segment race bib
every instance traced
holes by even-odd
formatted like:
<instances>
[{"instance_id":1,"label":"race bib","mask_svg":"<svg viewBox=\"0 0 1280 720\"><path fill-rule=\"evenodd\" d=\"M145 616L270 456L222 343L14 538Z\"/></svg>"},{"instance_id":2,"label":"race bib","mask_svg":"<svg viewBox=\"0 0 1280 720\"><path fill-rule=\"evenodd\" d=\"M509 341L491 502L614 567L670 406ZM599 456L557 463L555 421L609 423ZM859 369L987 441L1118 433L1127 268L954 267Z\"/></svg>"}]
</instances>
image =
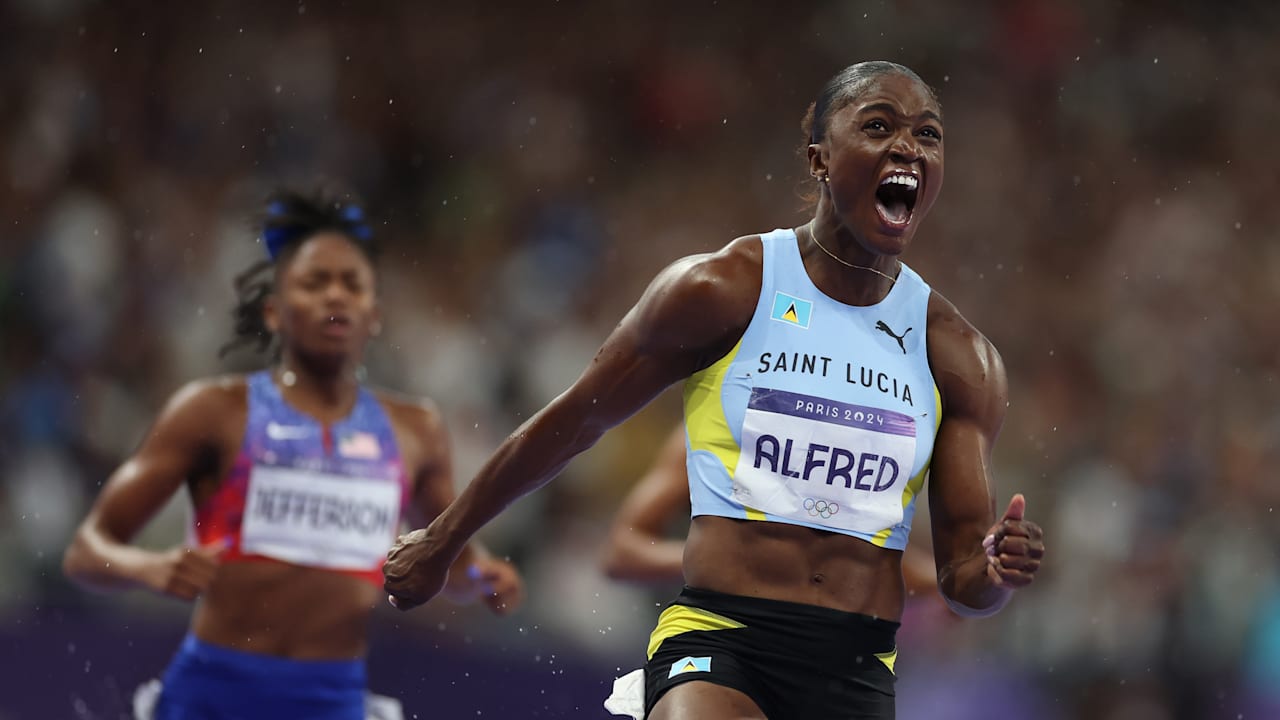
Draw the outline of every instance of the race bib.
<instances>
[{"instance_id":1,"label":"race bib","mask_svg":"<svg viewBox=\"0 0 1280 720\"><path fill-rule=\"evenodd\" d=\"M396 536L400 515L401 488L397 482L348 477L282 467L255 465L251 472L241 533L241 551L306 566L344 570L374 570L379 568Z\"/></svg>"},{"instance_id":2,"label":"race bib","mask_svg":"<svg viewBox=\"0 0 1280 720\"><path fill-rule=\"evenodd\" d=\"M916 430L914 418L901 413L764 388L754 388L749 401L742 430L742 449L734 477L734 497L743 505L776 516L870 535L900 524L903 517L902 497L915 459Z\"/></svg>"}]
</instances>

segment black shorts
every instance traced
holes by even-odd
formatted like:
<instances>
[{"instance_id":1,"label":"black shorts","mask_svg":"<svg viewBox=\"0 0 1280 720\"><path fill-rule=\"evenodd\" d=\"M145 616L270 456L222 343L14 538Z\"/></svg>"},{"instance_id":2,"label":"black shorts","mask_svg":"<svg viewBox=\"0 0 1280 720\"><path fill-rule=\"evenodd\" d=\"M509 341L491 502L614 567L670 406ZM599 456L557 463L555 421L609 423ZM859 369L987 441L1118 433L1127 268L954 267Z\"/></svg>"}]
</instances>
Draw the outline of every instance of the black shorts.
<instances>
[{"instance_id":1,"label":"black shorts","mask_svg":"<svg viewBox=\"0 0 1280 720\"><path fill-rule=\"evenodd\" d=\"M649 660L645 666L645 705L646 715L669 689L686 681L704 681L738 690L750 697L770 720L893 720L895 711L893 662L896 658L895 636L899 623L817 606L739 596L686 587L664 611L650 639Z\"/></svg>"}]
</instances>

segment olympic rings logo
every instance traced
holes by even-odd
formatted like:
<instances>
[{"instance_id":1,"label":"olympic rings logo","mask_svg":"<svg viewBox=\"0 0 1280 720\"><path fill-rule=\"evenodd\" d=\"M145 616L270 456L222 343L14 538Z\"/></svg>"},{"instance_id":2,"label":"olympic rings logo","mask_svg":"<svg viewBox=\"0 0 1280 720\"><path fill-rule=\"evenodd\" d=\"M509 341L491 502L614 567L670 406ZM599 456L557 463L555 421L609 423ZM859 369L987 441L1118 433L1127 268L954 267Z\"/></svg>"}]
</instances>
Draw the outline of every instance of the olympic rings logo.
<instances>
[{"instance_id":1,"label":"olympic rings logo","mask_svg":"<svg viewBox=\"0 0 1280 720\"><path fill-rule=\"evenodd\" d=\"M839 512L839 504L821 499L807 498L804 501L804 507L811 516L827 519Z\"/></svg>"}]
</instances>

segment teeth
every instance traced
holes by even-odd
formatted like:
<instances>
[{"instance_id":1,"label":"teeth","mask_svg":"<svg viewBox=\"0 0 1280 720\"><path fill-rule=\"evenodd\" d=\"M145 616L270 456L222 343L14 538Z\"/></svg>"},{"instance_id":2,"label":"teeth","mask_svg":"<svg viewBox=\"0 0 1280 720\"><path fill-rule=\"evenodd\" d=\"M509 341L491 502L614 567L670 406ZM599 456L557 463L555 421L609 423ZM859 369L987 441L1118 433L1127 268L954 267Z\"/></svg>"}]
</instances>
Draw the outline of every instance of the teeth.
<instances>
[{"instance_id":1,"label":"teeth","mask_svg":"<svg viewBox=\"0 0 1280 720\"><path fill-rule=\"evenodd\" d=\"M911 189L916 189L918 186L918 180L916 176L904 174L893 174L882 181L882 184L899 184Z\"/></svg>"}]
</instances>

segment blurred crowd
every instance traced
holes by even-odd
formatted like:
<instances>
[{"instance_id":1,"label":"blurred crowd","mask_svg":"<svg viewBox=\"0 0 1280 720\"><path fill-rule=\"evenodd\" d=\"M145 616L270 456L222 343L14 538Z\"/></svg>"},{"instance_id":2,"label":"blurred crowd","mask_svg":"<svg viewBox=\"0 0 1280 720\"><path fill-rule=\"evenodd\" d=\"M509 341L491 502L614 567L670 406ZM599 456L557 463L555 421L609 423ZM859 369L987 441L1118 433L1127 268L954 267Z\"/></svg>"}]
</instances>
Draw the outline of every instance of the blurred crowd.
<instances>
[{"instance_id":1,"label":"blurred crowd","mask_svg":"<svg viewBox=\"0 0 1280 720\"><path fill-rule=\"evenodd\" d=\"M1280 300L1280 139L1272 126L1280 113L1280 5L1265 3L834 1L808 3L646 2L101 3L88 0L13 0L0 6L0 623L11 628L50 605L138 618L154 610L180 618L185 608L136 598L86 597L61 579L57 564L70 532L113 467L134 448L167 395L193 377L251 369L266 360L248 353L218 357L230 334L231 278L262 255L249 216L274 185L326 178L357 190L379 222L381 289L388 330L370 350L370 381L437 400L451 423L462 483L506 433L570 383L655 272L674 258L807 218L799 120L826 78L863 58L903 61L936 87L944 108L949 182L905 259L997 344L1010 371L1011 405L996 457L997 504L1022 491L1050 549L1042 577L993 620L953 621L927 599L911 607L901 637L900 718L1022 717L1163 720L1280 717L1280 336L1273 317ZM637 665L661 593L612 584L598 572L594 554L611 514L680 412L673 392L613 433L551 485L512 508L482 536L527 571L532 599L521 620L562 651ZM182 537L183 511L176 503L144 540L163 546ZM477 643L496 642L504 627L476 619Z\"/></svg>"}]
</instances>

